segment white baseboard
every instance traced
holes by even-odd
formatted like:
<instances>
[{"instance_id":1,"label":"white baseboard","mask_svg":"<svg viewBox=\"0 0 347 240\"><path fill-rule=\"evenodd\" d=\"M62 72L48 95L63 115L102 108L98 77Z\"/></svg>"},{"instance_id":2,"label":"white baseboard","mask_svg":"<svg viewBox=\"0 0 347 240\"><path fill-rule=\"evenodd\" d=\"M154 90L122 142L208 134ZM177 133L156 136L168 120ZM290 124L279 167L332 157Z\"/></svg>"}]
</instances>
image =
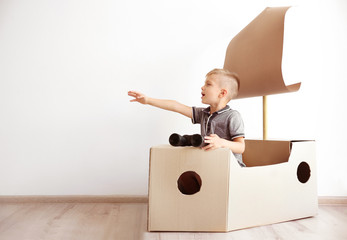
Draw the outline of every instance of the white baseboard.
<instances>
[{"instance_id":1,"label":"white baseboard","mask_svg":"<svg viewBox=\"0 0 347 240\"><path fill-rule=\"evenodd\" d=\"M135 195L31 195L15 195L13 196L0 196L0 203L147 203L148 199L147 195L133 196Z\"/></svg>"},{"instance_id":2,"label":"white baseboard","mask_svg":"<svg viewBox=\"0 0 347 240\"><path fill-rule=\"evenodd\" d=\"M318 203L321 205L328 205L343 204L347 204L347 196L319 196L318 199Z\"/></svg>"},{"instance_id":3,"label":"white baseboard","mask_svg":"<svg viewBox=\"0 0 347 240\"><path fill-rule=\"evenodd\" d=\"M148 195L16 195L8 196L0 196L0 203L148 203ZM318 203L321 205L330 204L328 205L343 204L347 204L347 196L318 196Z\"/></svg>"}]
</instances>

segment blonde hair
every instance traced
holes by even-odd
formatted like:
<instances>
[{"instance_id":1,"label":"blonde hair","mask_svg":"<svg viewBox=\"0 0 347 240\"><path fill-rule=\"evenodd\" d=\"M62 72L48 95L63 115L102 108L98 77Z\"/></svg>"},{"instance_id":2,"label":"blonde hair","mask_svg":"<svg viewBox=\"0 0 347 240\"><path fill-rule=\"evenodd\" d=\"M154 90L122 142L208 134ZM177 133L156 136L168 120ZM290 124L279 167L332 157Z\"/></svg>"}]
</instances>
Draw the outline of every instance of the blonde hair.
<instances>
[{"instance_id":1,"label":"blonde hair","mask_svg":"<svg viewBox=\"0 0 347 240\"><path fill-rule=\"evenodd\" d=\"M227 97L229 101L232 99L234 99L238 94L239 89L240 85L240 81L238 76L235 72L231 72L225 69L217 69L217 68L212 70L206 74L206 78L212 75L220 75L225 77L223 79L219 79L219 83L220 87L224 87L227 88L228 93Z\"/></svg>"}]
</instances>

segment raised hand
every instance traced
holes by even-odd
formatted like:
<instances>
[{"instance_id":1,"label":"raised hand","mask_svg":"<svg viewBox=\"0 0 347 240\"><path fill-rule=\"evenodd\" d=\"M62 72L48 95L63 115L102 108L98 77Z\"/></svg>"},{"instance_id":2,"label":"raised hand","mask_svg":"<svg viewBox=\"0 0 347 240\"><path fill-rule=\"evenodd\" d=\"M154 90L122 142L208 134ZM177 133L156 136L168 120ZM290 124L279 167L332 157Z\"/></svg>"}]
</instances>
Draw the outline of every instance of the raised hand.
<instances>
[{"instance_id":1,"label":"raised hand","mask_svg":"<svg viewBox=\"0 0 347 240\"><path fill-rule=\"evenodd\" d=\"M139 92L135 91L128 91L128 96L134 97L135 98L129 101L132 102L138 102L142 104L147 104L147 102L148 98L143 94Z\"/></svg>"}]
</instances>

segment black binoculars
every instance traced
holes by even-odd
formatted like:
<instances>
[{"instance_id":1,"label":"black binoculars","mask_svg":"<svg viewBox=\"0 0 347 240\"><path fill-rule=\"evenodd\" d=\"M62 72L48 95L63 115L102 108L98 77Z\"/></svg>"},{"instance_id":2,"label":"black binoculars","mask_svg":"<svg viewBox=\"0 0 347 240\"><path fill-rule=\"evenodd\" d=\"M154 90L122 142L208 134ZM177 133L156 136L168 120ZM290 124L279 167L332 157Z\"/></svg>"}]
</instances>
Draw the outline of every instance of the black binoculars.
<instances>
[{"instance_id":1,"label":"black binoculars","mask_svg":"<svg viewBox=\"0 0 347 240\"><path fill-rule=\"evenodd\" d=\"M203 137L199 134L188 135L184 135L182 136L176 133L173 133L169 138L169 143L173 146L188 146L199 147L203 145L204 141Z\"/></svg>"}]
</instances>

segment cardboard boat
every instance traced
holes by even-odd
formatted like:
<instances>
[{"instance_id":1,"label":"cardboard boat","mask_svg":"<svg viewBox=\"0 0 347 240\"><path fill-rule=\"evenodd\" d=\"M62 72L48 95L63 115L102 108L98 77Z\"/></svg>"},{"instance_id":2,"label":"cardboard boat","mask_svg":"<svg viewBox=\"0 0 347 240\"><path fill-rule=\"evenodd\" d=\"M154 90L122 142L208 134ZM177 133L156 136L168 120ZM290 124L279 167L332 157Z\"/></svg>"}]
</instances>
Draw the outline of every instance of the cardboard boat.
<instances>
[{"instance_id":1,"label":"cardboard boat","mask_svg":"<svg viewBox=\"0 0 347 240\"><path fill-rule=\"evenodd\" d=\"M316 215L318 209L316 184L315 141L276 141L246 140L246 150L244 154L244 160L247 165L253 167L241 167L229 149L219 149L207 152L198 148L190 147L173 147L169 145L156 146L151 148L150 159L148 226L148 231L188 231L211 232L223 232L303 218ZM181 176L186 173L195 173L200 179L200 186L194 194L188 194L182 193L178 182ZM197 183L194 179L186 179L187 185Z\"/></svg>"}]
</instances>

